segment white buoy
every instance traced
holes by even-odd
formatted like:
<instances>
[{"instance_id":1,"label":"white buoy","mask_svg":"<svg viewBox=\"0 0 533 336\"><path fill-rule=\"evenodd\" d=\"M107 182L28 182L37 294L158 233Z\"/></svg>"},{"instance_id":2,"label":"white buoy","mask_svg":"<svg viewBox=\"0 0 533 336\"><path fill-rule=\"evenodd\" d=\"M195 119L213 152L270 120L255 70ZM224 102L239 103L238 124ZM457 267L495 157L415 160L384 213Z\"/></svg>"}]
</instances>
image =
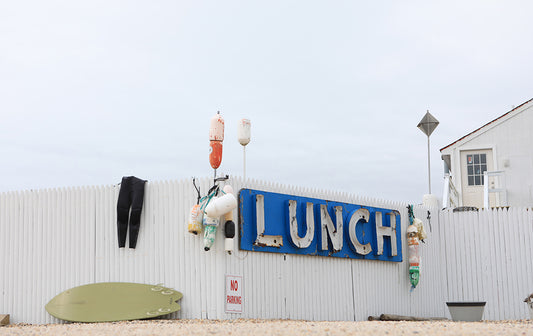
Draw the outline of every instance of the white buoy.
<instances>
[{"instance_id":1,"label":"white buoy","mask_svg":"<svg viewBox=\"0 0 533 336\"><path fill-rule=\"evenodd\" d=\"M251 123L249 119L242 119L239 121L238 134L238 139L239 143L243 146L245 146L250 142L251 134Z\"/></svg>"},{"instance_id":2,"label":"white buoy","mask_svg":"<svg viewBox=\"0 0 533 336\"><path fill-rule=\"evenodd\" d=\"M234 236L230 237L225 238L225 244L224 242L225 247L225 251L229 254L232 254L234 247ZM228 229L226 227L226 233Z\"/></svg>"},{"instance_id":3,"label":"white buoy","mask_svg":"<svg viewBox=\"0 0 533 336\"><path fill-rule=\"evenodd\" d=\"M219 111L211 118L210 122L209 135L209 140L212 141L223 141L224 139L224 120L221 115Z\"/></svg>"},{"instance_id":4,"label":"white buoy","mask_svg":"<svg viewBox=\"0 0 533 336\"><path fill-rule=\"evenodd\" d=\"M245 146L250 142L251 136L251 123L249 119L242 119L239 121L238 130L238 139L239 143L243 146L243 177L245 181L246 179L246 161Z\"/></svg>"},{"instance_id":5,"label":"white buoy","mask_svg":"<svg viewBox=\"0 0 533 336\"><path fill-rule=\"evenodd\" d=\"M237 201L234 195L228 193L211 201L206 207L205 212L209 217L219 217L228 212L231 211L237 207Z\"/></svg>"}]
</instances>

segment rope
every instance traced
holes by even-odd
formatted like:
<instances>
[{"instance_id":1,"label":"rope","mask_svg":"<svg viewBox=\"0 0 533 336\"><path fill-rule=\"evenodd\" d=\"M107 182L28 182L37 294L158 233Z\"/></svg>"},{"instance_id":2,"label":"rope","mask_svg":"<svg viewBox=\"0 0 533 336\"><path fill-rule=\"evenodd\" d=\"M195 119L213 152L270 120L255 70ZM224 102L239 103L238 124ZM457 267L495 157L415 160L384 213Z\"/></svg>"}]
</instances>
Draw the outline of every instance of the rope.
<instances>
[{"instance_id":1,"label":"rope","mask_svg":"<svg viewBox=\"0 0 533 336\"><path fill-rule=\"evenodd\" d=\"M409 222L411 226L413 223L414 218L413 209L413 205L408 205L407 208L408 210Z\"/></svg>"}]
</instances>

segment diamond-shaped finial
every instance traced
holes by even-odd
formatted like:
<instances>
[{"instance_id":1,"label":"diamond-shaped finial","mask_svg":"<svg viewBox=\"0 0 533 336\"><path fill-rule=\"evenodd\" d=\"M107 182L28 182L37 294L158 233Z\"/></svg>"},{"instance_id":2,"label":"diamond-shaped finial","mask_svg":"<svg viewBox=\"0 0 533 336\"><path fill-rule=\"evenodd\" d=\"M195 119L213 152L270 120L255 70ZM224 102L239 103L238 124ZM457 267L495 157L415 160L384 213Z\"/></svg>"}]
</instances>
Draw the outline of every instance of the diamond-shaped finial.
<instances>
[{"instance_id":1,"label":"diamond-shaped finial","mask_svg":"<svg viewBox=\"0 0 533 336\"><path fill-rule=\"evenodd\" d=\"M417 127L429 137L435 129L438 126L439 122L434 116L430 114L429 109L422 119L417 126Z\"/></svg>"}]
</instances>

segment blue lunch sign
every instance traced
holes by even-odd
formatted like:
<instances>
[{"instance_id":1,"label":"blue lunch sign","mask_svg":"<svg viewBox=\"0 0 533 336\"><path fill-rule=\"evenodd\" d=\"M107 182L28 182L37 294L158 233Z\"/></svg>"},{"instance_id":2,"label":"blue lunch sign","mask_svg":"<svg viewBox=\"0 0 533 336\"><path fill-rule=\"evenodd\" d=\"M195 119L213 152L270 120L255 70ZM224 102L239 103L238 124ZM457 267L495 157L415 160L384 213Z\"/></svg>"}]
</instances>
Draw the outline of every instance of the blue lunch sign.
<instances>
[{"instance_id":1,"label":"blue lunch sign","mask_svg":"<svg viewBox=\"0 0 533 336\"><path fill-rule=\"evenodd\" d=\"M378 208L298 196L268 192L250 189L241 189L239 193L239 212L240 246L241 250L281 253L377 260L396 262L402 262L401 217L397 210Z\"/></svg>"}]
</instances>

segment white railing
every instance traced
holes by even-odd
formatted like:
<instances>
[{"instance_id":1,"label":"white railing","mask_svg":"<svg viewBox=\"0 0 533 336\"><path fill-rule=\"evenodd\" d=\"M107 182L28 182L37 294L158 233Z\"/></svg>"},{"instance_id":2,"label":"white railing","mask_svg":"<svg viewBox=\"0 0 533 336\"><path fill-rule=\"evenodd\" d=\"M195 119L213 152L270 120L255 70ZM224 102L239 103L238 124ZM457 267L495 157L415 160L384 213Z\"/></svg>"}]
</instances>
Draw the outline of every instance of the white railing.
<instances>
[{"instance_id":1,"label":"white railing","mask_svg":"<svg viewBox=\"0 0 533 336\"><path fill-rule=\"evenodd\" d=\"M506 206L508 205L507 200L507 190L505 184L505 171L484 171L484 199L484 208L488 209L490 206L490 194L493 193L498 195L498 198L493 206L497 207ZM496 185L496 181L489 181L489 177L498 177L498 188L490 188L488 184Z\"/></svg>"},{"instance_id":2,"label":"white railing","mask_svg":"<svg viewBox=\"0 0 533 336\"><path fill-rule=\"evenodd\" d=\"M449 208L454 208L459 206L459 194L452 180L452 176L449 174L445 174L444 180L443 197L443 207L444 209Z\"/></svg>"}]
</instances>

